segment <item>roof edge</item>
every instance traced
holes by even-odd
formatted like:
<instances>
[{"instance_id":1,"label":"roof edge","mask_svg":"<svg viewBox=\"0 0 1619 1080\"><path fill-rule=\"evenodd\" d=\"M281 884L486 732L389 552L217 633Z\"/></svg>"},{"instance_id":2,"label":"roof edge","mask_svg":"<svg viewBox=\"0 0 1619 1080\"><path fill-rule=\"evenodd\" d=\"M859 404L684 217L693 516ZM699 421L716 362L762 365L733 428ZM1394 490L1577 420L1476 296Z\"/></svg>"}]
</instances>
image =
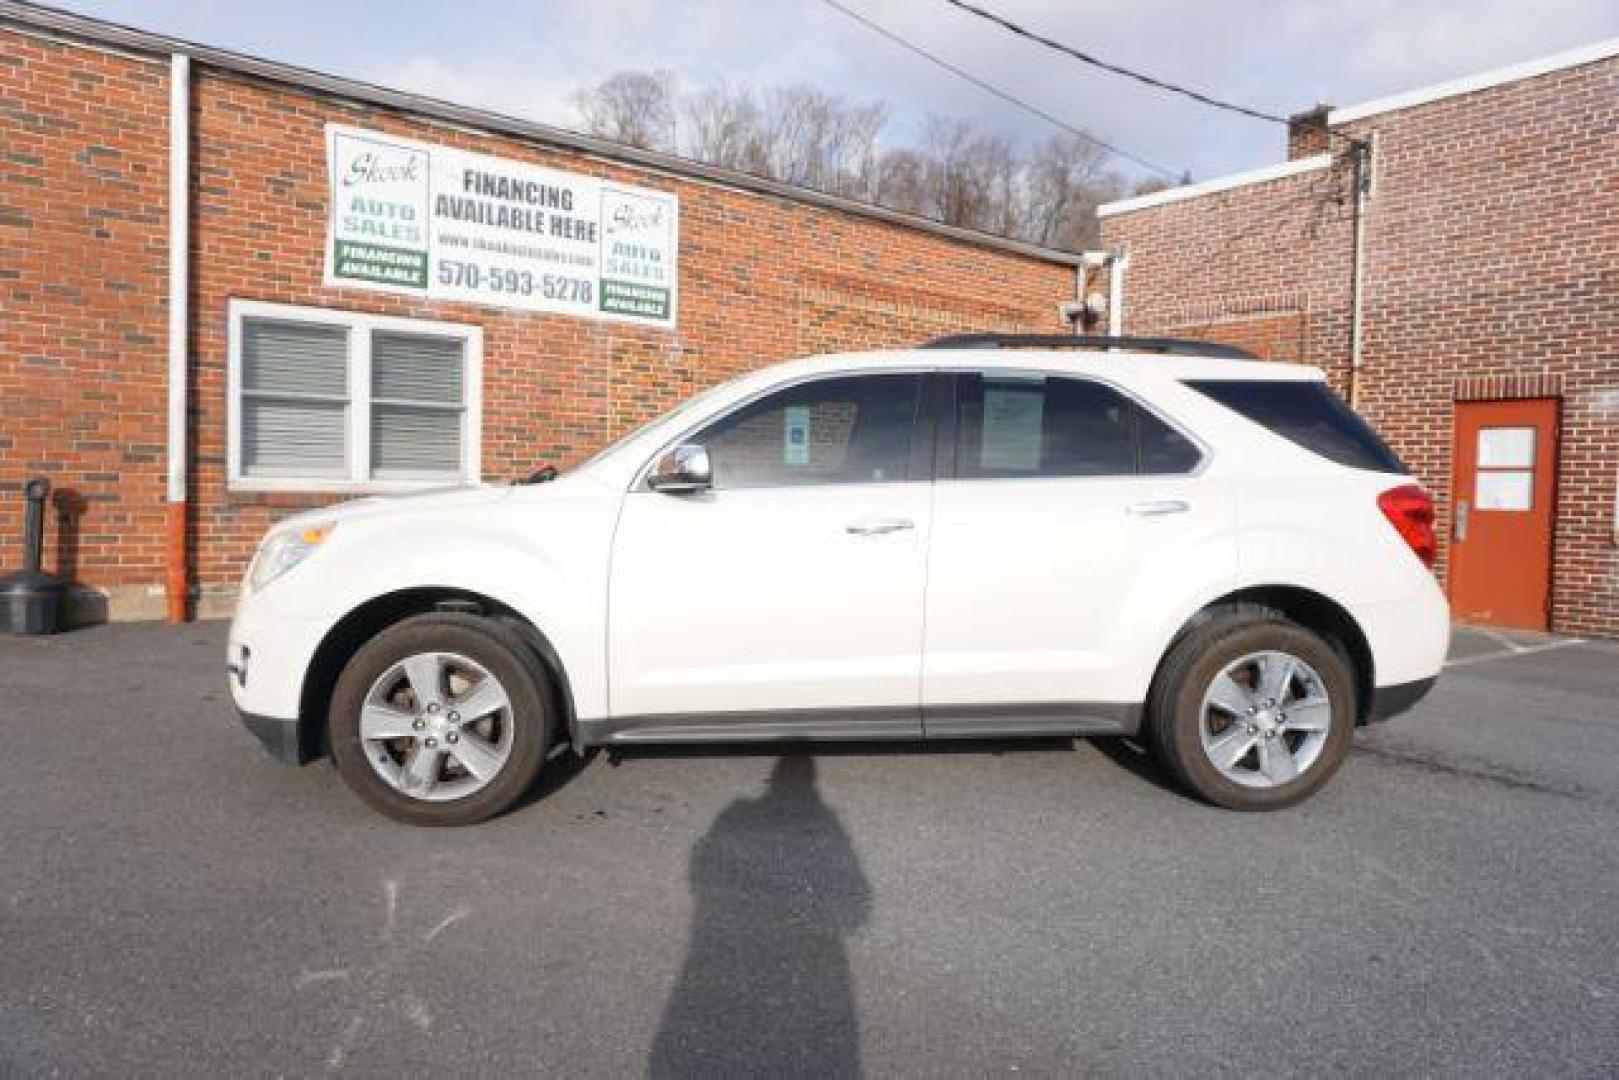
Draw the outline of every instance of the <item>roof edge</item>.
<instances>
[{"instance_id":1,"label":"roof edge","mask_svg":"<svg viewBox=\"0 0 1619 1080\"><path fill-rule=\"evenodd\" d=\"M19 0L0 0L0 24L154 56L185 55L198 64L319 94L343 98L485 132L523 139L674 177L850 214L974 246L992 249L1064 266L1080 266L1083 255L946 224L890 208L667 154L633 148L609 140L495 112L189 41Z\"/></svg>"},{"instance_id":2,"label":"roof edge","mask_svg":"<svg viewBox=\"0 0 1619 1080\"><path fill-rule=\"evenodd\" d=\"M1333 155L1324 153L1305 158L1291 160L1268 166L1215 178L1195 184L1158 191L1149 194L1103 204L1097 208L1097 215L1104 218L1196 198L1232 189L1263 183L1330 167L1334 160Z\"/></svg>"},{"instance_id":3,"label":"roof edge","mask_svg":"<svg viewBox=\"0 0 1619 1080\"><path fill-rule=\"evenodd\" d=\"M1332 109L1327 116L1328 126L1335 126L1383 113L1415 107L1448 98L1528 79L1619 56L1619 38L1611 38L1577 48L1482 72L1353 105Z\"/></svg>"}]
</instances>

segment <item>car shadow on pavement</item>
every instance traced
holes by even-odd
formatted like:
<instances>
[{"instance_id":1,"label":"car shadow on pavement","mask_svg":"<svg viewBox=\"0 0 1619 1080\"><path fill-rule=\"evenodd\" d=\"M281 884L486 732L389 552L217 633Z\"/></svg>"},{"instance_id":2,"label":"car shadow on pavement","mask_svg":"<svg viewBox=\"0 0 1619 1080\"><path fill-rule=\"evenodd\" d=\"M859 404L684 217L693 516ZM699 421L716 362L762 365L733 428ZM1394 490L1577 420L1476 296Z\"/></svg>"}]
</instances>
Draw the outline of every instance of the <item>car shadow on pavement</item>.
<instances>
[{"instance_id":1,"label":"car shadow on pavement","mask_svg":"<svg viewBox=\"0 0 1619 1080\"><path fill-rule=\"evenodd\" d=\"M1130 738L1117 736L1092 737L1088 740L1100 755L1136 777L1189 802L1201 804L1199 800L1188 793L1152 756L1142 744Z\"/></svg>"},{"instance_id":2,"label":"car shadow on pavement","mask_svg":"<svg viewBox=\"0 0 1619 1080\"><path fill-rule=\"evenodd\" d=\"M548 798L579 776L596 759L597 751L589 750L580 755L564 744L549 756L535 781L502 816L514 815Z\"/></svg>"},{"instance_id":3,"label":"car shadow on pavement","mask_svg":"<svg viewBox=\"0 0 1619 1080\"><path fill-rule=\"evenodd\" d=\"M839 818L822 799L817 787L815 758L804 752L779 757L763 795L733 800L692 848L688 870L695 906L687 954L652 1047L648 1070L653 1077L715 1076L852 1076L860 1073L858 1012L844 939L867 922L872 905L871 888Z\"/></svg>"}]
</instances>

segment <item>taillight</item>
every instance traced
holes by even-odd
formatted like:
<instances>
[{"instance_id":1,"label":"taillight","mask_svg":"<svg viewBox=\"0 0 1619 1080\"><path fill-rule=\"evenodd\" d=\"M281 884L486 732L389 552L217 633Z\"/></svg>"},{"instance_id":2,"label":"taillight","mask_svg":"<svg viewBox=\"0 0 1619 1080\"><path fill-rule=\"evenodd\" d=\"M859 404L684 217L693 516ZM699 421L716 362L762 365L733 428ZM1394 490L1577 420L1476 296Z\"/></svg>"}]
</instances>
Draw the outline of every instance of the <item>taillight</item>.
<instances>
[{"instance_id":1,"label":"taillight","mask_svg":"<svg viewBox=\"0 0 1619 1080\"><path fill-rule=\"evenodd\" d=\"M1409 484L1390 489L1378 495L1377 504L1387 519L1425 566L1432 568L1436 559L1438 544L1434 526L1435 514L1433 502L1429 494L1419 485Z\"/></svg>"}]
</instances>

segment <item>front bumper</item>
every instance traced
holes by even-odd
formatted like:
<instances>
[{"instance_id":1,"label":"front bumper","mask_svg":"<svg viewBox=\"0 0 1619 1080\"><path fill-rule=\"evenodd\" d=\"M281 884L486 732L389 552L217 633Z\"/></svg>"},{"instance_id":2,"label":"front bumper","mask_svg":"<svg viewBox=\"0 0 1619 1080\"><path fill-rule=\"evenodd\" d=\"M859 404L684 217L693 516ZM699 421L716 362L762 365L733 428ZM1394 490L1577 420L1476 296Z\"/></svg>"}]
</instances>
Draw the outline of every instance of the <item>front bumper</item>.
<instances>
[{"instance_id":1,"label":"front bumper","mask_svg":"<svg viewBox=\"0 0 1619 1080\"><path fill-rule=\"evenodd\" d=\"M318 748L307 745L303 726L299 720L261 716L243 711L238 711L242 722L249 732L259 740L270 754L283 764L290 766L304 765L318 756Z\"/></svg>"},{"instance_id":2,"label":"front bumper","mask_svg":"<svg viewBox=\"0 0 1619 1080\"><path fill-rule=\"evenodd\" d=\"M282 614L259 597L243 597L231 626L226 663L229 686L235 706L245 727L279 760L290 765L302 764L321 756L321 747L300 719L303 684L325 627L316 621Z\"/></svg>"}]
</instances>

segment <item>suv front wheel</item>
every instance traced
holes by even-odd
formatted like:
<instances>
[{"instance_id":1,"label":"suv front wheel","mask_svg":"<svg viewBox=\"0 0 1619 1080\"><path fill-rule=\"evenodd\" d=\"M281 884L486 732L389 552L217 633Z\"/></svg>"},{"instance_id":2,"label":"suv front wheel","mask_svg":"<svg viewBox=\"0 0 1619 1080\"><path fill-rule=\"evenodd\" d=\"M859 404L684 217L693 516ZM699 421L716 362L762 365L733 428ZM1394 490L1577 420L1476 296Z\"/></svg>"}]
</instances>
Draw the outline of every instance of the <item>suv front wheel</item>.
<instances>
[{"instance_id":1,"label":"suv front wheel","mask_svg":"<svg viewBox=\"0 0 1619 1080\"><path fill-rule=\"evenodd\" d=\"M1217 613L1184 636L1166 657L1149 701L1147 736L1157 758L1197 795L1214 804L1235 810L1268 810L1294 805L1320 789L1340 767L1351 745L1355 714L1354 681L1347 659L1322 637L1270 611L1235 608Z\"/></svg>"},{"instance_id":2,"label":"suv front wheel","mask_svg":"<svg viewBox=\"0 0 1619 1080\"><path fill-rule=\"evenodd\" d=\"M515 631L497 622L461 613L439 613L413 617L387 628L358 650L341 674L332 698L328 724L333 758L346 783L368 805L398 820L421 825L474 824L507 809L537 777L553 733L545 675Z\"/></svg>"}]
</instances>

